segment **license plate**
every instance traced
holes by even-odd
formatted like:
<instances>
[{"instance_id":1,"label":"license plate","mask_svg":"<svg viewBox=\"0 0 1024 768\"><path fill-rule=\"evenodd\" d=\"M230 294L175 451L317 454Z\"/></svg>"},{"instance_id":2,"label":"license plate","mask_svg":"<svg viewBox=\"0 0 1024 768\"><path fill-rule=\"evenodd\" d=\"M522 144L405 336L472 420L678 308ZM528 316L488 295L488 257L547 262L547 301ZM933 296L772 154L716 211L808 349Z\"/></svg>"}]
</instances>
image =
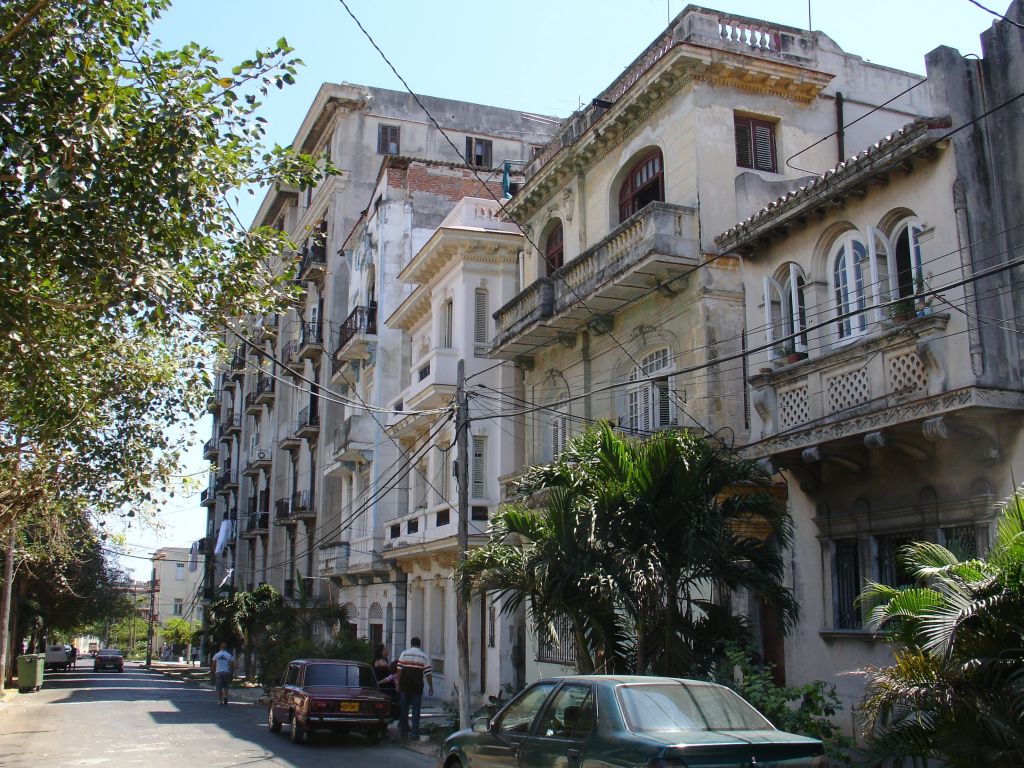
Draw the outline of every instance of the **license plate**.
<instances>
[{"instance_id":1,"label":"license plate","mask_svg":"<svg viewBox=\"0 0 1024 768\"><path fill-rule=\"evenodd\" d=\"M340 712L346 712L350 713L354 712L358 712L360 708L359 702L341 702L340 707Z\"/></svg>"}]
</instances>

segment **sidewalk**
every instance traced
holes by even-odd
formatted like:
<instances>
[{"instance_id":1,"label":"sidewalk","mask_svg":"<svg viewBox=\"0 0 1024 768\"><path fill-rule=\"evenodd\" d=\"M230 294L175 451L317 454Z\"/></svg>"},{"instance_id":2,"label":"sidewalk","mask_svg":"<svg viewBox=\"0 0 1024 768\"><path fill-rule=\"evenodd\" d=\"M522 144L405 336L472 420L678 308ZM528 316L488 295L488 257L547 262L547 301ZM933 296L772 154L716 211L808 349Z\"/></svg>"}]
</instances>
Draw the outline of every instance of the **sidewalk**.
<instances>
[{"instance_id":1,"label":"sidewalk","mask_svg":"<svg viewBox=\"0 0 1024 768\"><path fill-rule=\"evenodd\" d=\"M209 668L205 666L194 666L188 663L152 661L152 669L169 677L184 681L212 691L214 687ZM262 686L256 685L250 687L233 685L229 692L229 699L250 704L260 704L265 703L265 695Z\"/></svg>"}]
</instances>

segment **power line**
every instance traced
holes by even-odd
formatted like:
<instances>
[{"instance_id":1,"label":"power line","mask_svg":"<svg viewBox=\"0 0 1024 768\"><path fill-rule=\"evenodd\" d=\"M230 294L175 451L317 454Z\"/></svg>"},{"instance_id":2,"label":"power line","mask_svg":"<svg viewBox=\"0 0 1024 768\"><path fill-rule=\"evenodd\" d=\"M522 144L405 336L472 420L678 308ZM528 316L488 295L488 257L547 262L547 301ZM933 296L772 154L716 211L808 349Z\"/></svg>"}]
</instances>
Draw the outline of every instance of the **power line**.
<instances>
[{"instance_id":1,"label":"power line","mask_svg":"<svg viewBox=\"0 0 1024 768\"><path fill-rule=\"evenodd\" d=\"M1024 29L1024 25L992 9L987 7L977 0L969 0L967 1L984 11L1006 22L1007 22L1020 29Z\"/></svg>"}]
</instances>

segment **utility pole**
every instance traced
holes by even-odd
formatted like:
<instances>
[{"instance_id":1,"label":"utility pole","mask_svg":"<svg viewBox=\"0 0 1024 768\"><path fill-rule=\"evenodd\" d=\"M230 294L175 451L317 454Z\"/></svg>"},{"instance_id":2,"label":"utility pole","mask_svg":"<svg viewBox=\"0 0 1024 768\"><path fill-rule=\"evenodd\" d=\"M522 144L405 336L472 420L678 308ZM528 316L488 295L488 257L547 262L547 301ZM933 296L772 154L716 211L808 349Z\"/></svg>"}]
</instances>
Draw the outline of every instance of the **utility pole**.
<instances>
[{"instance_id":1,"label":"utility pole","mask_svg":"<svg viewBox=\"0 0 1024 768\"><path fill-rule=\"evenodd\" d=\"M151 572L150 595L150 605L148 619L146 662L146 669L151 668L152 664L152 652L154 629L155 597L156 573L156 566L154 565Z\"/></svg>"},{"instance_id":2,"label":"utility pole","mask_svg":"<svg viewBox=\"0 0 1024 768\"><path fill-rule=\"evenodd\" d=\"M10 622L15 552L15 522L12 520L9 526L8 543L4 568L2 597L0 597L0 693L5 689L8 676L8 660L12 643L10 636Z\"/></svg>"},{"instance_id":3,"label":"utility pole","mask_svg":"<svg viewBox=\"0 0 1024 768\"><path fill-rule=\"evenodd\" d=\"M457 370L457 412L456 431L457 453L458 517L457 546L459 567L463 564L468 555L469 479L468 438L469 421L467 395L465 385L465 359L459 358ZM456 580L455 585L457 629L458 665L461 688L459 698L459 713L460 729L470 728L470 658L468 617L470 596Z\"/></svg>"}]
</instances>

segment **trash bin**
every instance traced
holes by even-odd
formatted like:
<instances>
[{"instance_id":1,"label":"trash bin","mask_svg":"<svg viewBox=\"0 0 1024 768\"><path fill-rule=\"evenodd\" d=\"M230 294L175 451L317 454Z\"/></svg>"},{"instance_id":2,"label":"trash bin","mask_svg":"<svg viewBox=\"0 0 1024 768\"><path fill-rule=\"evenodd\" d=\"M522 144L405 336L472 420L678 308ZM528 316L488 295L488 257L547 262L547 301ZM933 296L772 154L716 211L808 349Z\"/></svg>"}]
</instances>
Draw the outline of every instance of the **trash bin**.
<instances>
[{"instance_id":1,"label":"trash bin","mask_svg":"<svg viewBox=\"0 0 1024 768\"><path fill-rule=\"evenodd\" d=\"M43 684L44 678L45 654L25 654L18 657L18 682L19 692L25 693L39 690Z\"/></svg>"}]
</instances>

